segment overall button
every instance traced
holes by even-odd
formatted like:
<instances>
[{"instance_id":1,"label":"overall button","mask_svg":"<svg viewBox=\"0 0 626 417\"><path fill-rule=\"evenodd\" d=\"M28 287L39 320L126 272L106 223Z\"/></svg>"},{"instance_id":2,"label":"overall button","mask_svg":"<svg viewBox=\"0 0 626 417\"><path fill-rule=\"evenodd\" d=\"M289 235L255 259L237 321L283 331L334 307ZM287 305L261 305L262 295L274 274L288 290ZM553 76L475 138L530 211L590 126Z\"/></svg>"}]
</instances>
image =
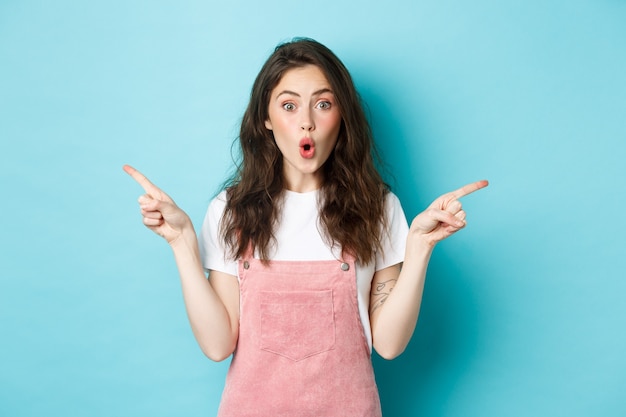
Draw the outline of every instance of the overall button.
<instances>
[{"instance_id":1,"label":"overall button","mask_svg":"<svg viewBox=\"0 0 626 417\"><path fill-rule=\"evenodd\" d=\"M349 264L344 262L344 263L341 264L341 269L344 271L348 271L350 268Z\"/></svg>"},{"instance_id":2,"label":"overall button","mask_svg":"<svg viewBox=\"0 0 626 417\"><path fill-rule=\"evenodd\" d=\"M244 269L249 269L250 264L249 263L248 261L244 261L243 265Z\"/></svg>"}]
</instances>

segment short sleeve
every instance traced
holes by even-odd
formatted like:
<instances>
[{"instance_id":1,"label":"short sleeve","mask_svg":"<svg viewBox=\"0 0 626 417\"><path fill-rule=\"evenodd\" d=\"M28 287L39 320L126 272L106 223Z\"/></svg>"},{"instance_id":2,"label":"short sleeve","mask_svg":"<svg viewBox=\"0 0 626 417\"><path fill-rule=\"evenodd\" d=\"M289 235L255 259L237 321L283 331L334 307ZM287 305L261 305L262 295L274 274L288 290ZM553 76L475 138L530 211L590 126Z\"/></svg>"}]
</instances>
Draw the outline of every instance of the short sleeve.
<instances>
[{"instance_id":1,"label":"short sleeve","mask_svg":"<svg viewBox=\"0 0 626 417\"><path fill-rule=\"evenodd\" d=\"M202 265L207 270L214 270L237 276L237 262L227 257L227 251L224 242L220 237L219 228L221 219L225 209L226 203L226 193L224 190L210 202L198 239L199 247Z\"/></svg>"},{"instance_id":2,"label":"short sleeve","mask_svg":"<svg viewBox=\"0 0 626 417\"><path fill-rule=\"evenodd\" d=\"M385 213L387 221L387 230L383 231L382 242L382 251L378 251L376 255L376 265L375 270L377 271L397 264L403 262L405 253L406 241L409 228L402 206L397 196L391 192L386 196L385 209Z\"/></svg>"}]
</instances>

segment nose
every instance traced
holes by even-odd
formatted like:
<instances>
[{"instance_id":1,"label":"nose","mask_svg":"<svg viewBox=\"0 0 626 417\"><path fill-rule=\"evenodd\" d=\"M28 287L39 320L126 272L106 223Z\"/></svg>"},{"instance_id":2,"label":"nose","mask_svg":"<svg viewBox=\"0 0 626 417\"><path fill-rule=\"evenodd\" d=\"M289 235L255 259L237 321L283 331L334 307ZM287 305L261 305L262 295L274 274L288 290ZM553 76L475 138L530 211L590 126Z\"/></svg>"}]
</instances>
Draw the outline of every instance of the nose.
<instances>
[{"instance_id":1,"label":"nose","mask_svg":"<svg viewBox=\"0 0 626 417\"><path fill-rule=\"evenodd\" d=\"M310 112L311 111L305 111L303 112L302 113L302 118L300 122L301 126L301 129L305 131L312 131L314 128L314 124L312 116Z\"/></svg>"}]
</instances>

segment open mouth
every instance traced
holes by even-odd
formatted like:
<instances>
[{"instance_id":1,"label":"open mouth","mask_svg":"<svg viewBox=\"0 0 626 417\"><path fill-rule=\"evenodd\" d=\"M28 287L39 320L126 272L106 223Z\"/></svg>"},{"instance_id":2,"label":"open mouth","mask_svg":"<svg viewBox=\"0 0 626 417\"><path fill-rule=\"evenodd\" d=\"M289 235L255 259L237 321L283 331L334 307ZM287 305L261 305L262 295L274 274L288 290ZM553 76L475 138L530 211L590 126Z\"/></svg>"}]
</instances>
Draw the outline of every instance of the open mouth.
<instances>
[{"instance_id":1,"label":"open mouth","mask_svg":"<svg viewBox=\"0 0 626 417\"><path fill-rule=\"evenodd\" d=\"M313 157L315 153L315 146L313 140L310 138L303 138L300 142L299 144L300 148L300 154L303 158L308 159L313 158Z\"/></svg>"}]
</instances>

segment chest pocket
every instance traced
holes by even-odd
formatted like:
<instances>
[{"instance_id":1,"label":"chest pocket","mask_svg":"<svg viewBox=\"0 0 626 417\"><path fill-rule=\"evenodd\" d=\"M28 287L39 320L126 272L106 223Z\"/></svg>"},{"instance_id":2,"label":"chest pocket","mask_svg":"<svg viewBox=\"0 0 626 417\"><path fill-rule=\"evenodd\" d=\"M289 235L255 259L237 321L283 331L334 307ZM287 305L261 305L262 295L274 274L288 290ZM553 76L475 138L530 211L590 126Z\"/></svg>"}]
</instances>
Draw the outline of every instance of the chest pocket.
<instances>
[{"instance_id":1,"label":"chest pocket","mask_svg":"<svg viewBox=\"0 0 626 417\"><path fill-rule=\"evenodd\" d=\"M299 361L307 358L333 349L335 345L335 327L333 297L332 289L322 291L300 291L278 292L264 291L260 293L261 298L260 319L260 349L285 357L293 361Z\"/></svg>"}]
</instances>

